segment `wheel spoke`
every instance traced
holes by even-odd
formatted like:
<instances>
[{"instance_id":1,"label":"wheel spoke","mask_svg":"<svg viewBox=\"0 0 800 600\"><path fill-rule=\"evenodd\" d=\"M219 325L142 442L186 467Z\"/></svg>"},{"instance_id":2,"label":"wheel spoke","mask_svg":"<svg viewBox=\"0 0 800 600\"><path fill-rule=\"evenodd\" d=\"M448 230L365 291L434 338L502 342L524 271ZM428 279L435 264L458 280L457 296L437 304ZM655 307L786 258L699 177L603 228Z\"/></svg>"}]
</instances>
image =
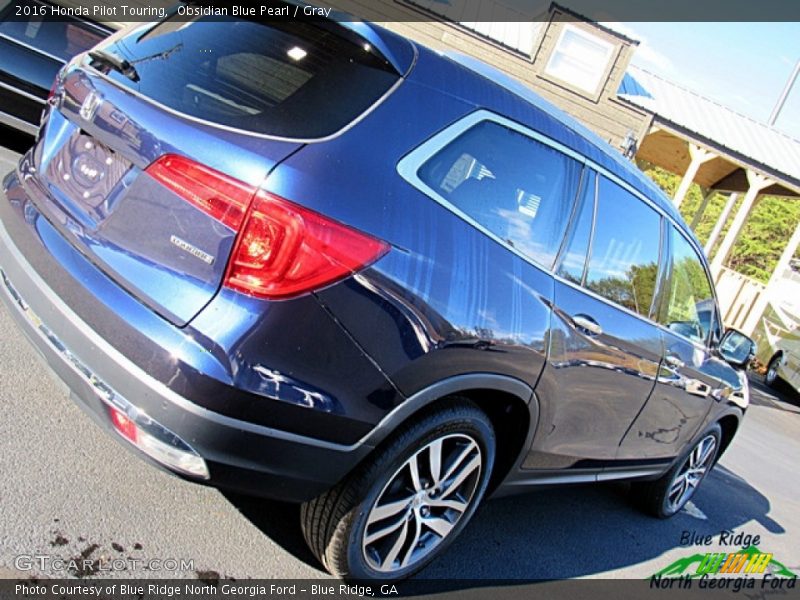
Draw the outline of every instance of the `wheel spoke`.
<instances>
[{"instance_id":1,"label":"wheel spoke","mask_svg":"<svg viewBox=\"0 0 800 600\"><path fill-rule=\"evenodd\" d=\"M466 509L469 503L454 499L445 500L443 499L431 498L426 501L427 505L432 507L452 509L463 513Z\"/></svg>"},{"instance_id":2,"label":"wheel spoke","mask_svg":"<svg viewBox=\"0 0 800 600\"><path fill-rule=\"evenodd\" d=\"M431 476L433 481L433 485L438 485L441 478L441 464L443 439L437 439L429 446L429 463Z\"/></svg>"},{"instance_id":3,"label":"wheel spoke","mask_svg":"<svg viewBox=\"0 0 800 600\"><path fill-rule=\"evenodd\" d=\"M404 513L391 524L375 531L364 536L364 545L370 545L392 533L401 527L407 520L406 514Z\"/></svg>"},{"instance_id":4,"label":"wheel spoke","mask_svg":"<svg viewBox=\"0 0 800 600\"><path fill-rule=\"evenodd\" d=\"M413 487L415 491L419 491L423 489L420 480L419 467L417 458L418 454L414 454L408 462L410 470Z\"/></svg>"},{"instance_id":5,"label":"wheel spoke","mask_svg":"<svg viewBox=\"0 0 800 600\"><path fill-rule=\"evenodd\" d=\"M440 497L445 497L458 489L461 485L476 469L480 468L481 464L480 455L475 455L457 474L451 481L445 481Z\"/></svg>"},{"instance_id":6,"label":"wheel spoke","mask_svg":"<svg viewBox=\"0 0 800 600\"><path fill-rule=\"evenodd\" d=\"M422 523L442 538L447 536L453 528L454 524L442 518L436 517L426 518L422 519Z\"/></svg>"},{"instance_id":7,"label":"wheel spoke","mask_svg":"<svg viewBox=\"0 0 800 600\"><path fill-rule=\"evenodd\" d=\"M410 544L407 549L403 558L400 564L401 568L407 566L419 542L422 531L422 527L419 516L415 514L413 521L413 525L415 532Z\"/></svg>"},{"instance_id":8,"label":"wheel spoke","mask_svg":"<svg viewBox=\"0 0 800 600\"><path fill-rule=\"evenodd\" d=\"M689 465L689 469L695 468L699 463L699 459L702 446L702 443L693 449L690 455Z\"/></svg>"},{"instance_id":9,"label":"wheel spoke","mask_svg":"<svg viewBox=\"0 0 800 600\"><path fill-rule=\"evenodd\" d=\"M705 467L716 446L716 443L712 437L707 445L706 445L701 454L697 466L700 467Z\"/></svg>"},{"instance_id":10,"label":"wheel spoke","mask_svg":"<svg viewBox=\"0 0 800 600\"><path fill-rule=\"evenodd\" d=\"M380 506L376 506L372 511L369 518L369 524L371 524L388 518L402 511L409 506L411 499L407 498L402 500L388 503Z\"/></svg>"},{"instance_id":11,"label":"wheel spoke","mask_svg":"<svg viewBox=\"0 0 800 600\"><path fill-rule=\"evenodd\" d=\"M678 497L685 481L685 476L680 476L674 480L669 492L669 498L673 498L677 493Z\"/></svg>"},{"instance_id":12,"label":"wheel spoke","mask_svg":"<svg viewBox=\"0 0 800 600\"><path fill-rule=\"evenodd\" d=\"M394 544L380 566L385 569L391 568L398 556L407 538L410 520L405 520L402 528Z\"/></svg>"},{"instance_id":13,"label":"wheel spoke","mask_svg":"<svg viewBox=\"0 0 800 600\"><path fill-rule=\"evenodd\" d=\"M448 469L442 479L446 481L451 478L456 471L460 465L469 455L473 450L477 448L476 444L471 441L469 445L465 447Z\"/></svg>"}]
</instances>

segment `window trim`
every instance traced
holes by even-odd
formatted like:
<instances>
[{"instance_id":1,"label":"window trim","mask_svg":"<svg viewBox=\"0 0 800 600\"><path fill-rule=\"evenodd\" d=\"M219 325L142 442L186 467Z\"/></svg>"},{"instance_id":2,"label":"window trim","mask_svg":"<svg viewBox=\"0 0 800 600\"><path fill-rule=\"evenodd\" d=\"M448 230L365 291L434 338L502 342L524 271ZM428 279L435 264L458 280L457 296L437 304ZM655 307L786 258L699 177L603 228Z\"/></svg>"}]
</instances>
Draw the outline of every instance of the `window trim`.
<instances>
[{"instance_id":1,"label":"window trim","mask_svg":"<svg viewBox=\"0 0 800 600\"><path fill-rule=\"evenodd\" d=\"M597 198L599 182L599 174L593 169L585 167L581 177L581 184L563 240L552 269L554 275L558 275L566 257L569 246L575 233L584 206L581 200L587 190L589 177L593 177L594 182L591 194L592 210L587 246L587 252L585 256L579 285L584 286L591 253L597 212Z\"/></svg>"},{"instance_id":2,"label":"window trim","mask_svg":"<svg viewBox=\"0 0 800 600\"><path fill-rule=\"evenodd\" d=\"M436 193L427 191L429 187L416 176L416 172L427 159L471 126L483 120L491 120L510 127L566 154L584 165L584 171L589 168L596 173L595 184L599 186L599 177L604 176L636 197L658 213L664 227L671 225L686 239L701 258L706 275L710 275L708 264L698 246L685 234L680 223L641 191L608 169L558 142L514 121L486 109L477 109L446 127L413 149L398 162L396 169L400 176L419 191L452 212L535 268L552 276L555 281L587 294L593 298L673 335L679 335L663 326L656 319L644 316L597 294L585 287L563 278L557 272L560 256L550 269L534 261L514 248L444 200L439 200ZM594 240L594 231L597 215L597 190L596 186L595 200L590 242L590 253ZM706 352L710 348L680 335L680 338ZM661 252L671 252L662 233ZM661 276L656 293L659 298L663 291L663 279ZM711 286L717 312L719 306L715 287ZM572 226L571 221L566 231Z\"/></svg>"},{"instance_id":3,"label":"window trim","mask_svg":"<svg viewBox=\"0 0 800 600\"><path fill-rule=\"evenodd\" d=\"M552 49L542 72L543 77L564 86L578 94L595 99L599 98L604 88L603 82L607 80L612 67L612 59L617 46L611 42L593 33L569 23L564 23L555 44ZM573 82L563 78L551 70L552 63L568 32L574 33L580 37L591 42L597 42L605 47L606 51L605 63L601 74L594 89L587 89Z\"/></svg>"},{"instance_id":4,"label":"window trim","mask_svg":"<svg viewBox=\"0 0 800 600\"><path fill-rule=\"evenodd\" d=\"M396 169L401 177L424 194L504 247L530 264L552 275L553 269L558 260L559 246L551 265L543 265L511 245L437 192L419 177L418 172L424 163L462 134L481 122L489 121L515 131L563 154L577 162L580 168L576 197L573 201L573 209L570 213L570 219L574 208L574 204L580 192L580 182L585 170L586 158L558 142L516 122L485 109L478 109L431 137L402 158L398 163ZM569 230L570 222L569 218L564 231Z\"/></svg>"}]
</instances>

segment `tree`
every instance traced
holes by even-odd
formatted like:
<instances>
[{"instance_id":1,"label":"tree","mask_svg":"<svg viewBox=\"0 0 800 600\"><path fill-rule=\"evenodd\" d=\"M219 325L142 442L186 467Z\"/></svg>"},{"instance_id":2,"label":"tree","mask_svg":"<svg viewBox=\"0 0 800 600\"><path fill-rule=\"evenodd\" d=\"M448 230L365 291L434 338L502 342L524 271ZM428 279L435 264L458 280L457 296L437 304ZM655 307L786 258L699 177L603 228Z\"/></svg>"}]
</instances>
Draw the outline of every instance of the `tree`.
<instances>
[{"instance_id":1,"label":"tree","mask_svg":"<svg viewBox=\"0 0 800 600\"><path fill-rule=\"evenodd\" d=\"M763 196L755 205L728 259L728 266L736 271L763 283L767 282L800 219L800 199L769 196ZM723 209L727 199L725 194L713 194L703 216L696 228L695 233L701 243L706 242ZM671 198L680 183L681 177L644 161L639 161L637 165ZM700 187L693 183L679 209L686 222L691 222L698 209L703 197L703 193ZM736 206L729 216L728 222L723 229L722 236L726 233L735 213ZM800 250L796 256L800 257Z\"/></svg>"}]
</instances>

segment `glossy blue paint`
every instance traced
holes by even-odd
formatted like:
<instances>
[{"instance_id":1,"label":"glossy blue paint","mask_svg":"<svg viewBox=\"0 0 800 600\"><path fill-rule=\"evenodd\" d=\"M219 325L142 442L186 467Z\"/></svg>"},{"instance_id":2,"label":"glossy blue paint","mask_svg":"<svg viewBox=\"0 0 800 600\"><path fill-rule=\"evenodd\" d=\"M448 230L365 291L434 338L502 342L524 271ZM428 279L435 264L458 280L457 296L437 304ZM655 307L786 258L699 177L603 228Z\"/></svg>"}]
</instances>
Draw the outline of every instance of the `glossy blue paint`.
<instances>
[{"instance_id":1,"label":"glossy blue paint","mask_svg":"<svg viewBox=\"0 0 800 600\"><path fill-rule=\"evenodd\" d=\"M602 469L621 461L650 460L666 466L701 427L724 414L742 415L730 398L744 389L736 373L717 357L713 348L698 348L649 320L560 277L452 211L398 174L398 163L433 136L480 110L517 123L518 132L565 151L576 160L574 176L586 186L597 177L611 177L641 196L684 231L688 231L669 201L633 166L595 136L530 91L476 64L444 57L379 28L355 29L374 41L376 35L404 77L363 115L335 134L316 140L274 139L200 121L154 103L77 60L63 75L41 139L4 183L0 220L36 272L90 327L142 369L191 402L224 417L352 449L402 415L407 398L425 398L426 406L441 383L482 374L519 384L456 391L536 416L505 469ZM233 291L222 284L236 233L163 188L143 171L167 152L179 154L389 243L390 251L374 264L329 287L286 301L261 300ZM210 265L168 241L174 235L214 258ZM181 418L154 404L152 417L179 429ZM585 314L598 321L603 333L589 335L573 318ZM570 213L581 193L594 202L594 186L561 200ZM684 367L663 370L669 349L683 358ZM369 448L342 460L343 473L364 457ZM103 183L83 181L99 165L104 165ZM226 429L221 445L246 453ZM678 428L675 439L665 443L660 431ZM273 457L263 457L268 469L282 471ZM320 466L303 465L309 479ZM529 412L532 389L536 394L535 410Z\"/></svg>"}]
</instances>

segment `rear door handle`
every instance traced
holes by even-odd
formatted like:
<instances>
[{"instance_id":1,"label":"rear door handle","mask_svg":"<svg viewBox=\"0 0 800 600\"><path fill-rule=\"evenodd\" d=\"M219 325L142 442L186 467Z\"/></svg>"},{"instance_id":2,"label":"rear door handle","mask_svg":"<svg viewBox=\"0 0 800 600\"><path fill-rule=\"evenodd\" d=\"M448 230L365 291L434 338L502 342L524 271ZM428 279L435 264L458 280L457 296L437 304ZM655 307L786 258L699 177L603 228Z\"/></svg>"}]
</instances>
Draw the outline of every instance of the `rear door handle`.
<instances>
[{"instance_id":1,"label":"rear door handle","mask_svg":"<svg viewBox=\"0 0 800 600\"><path fill-rule=\"evenodd\" d=\"M601 335L604 331L595 320L587 315L582 314L578 314L572 317L573 323L579 328L592 335Z\"/></svg>"}]
</instances>

